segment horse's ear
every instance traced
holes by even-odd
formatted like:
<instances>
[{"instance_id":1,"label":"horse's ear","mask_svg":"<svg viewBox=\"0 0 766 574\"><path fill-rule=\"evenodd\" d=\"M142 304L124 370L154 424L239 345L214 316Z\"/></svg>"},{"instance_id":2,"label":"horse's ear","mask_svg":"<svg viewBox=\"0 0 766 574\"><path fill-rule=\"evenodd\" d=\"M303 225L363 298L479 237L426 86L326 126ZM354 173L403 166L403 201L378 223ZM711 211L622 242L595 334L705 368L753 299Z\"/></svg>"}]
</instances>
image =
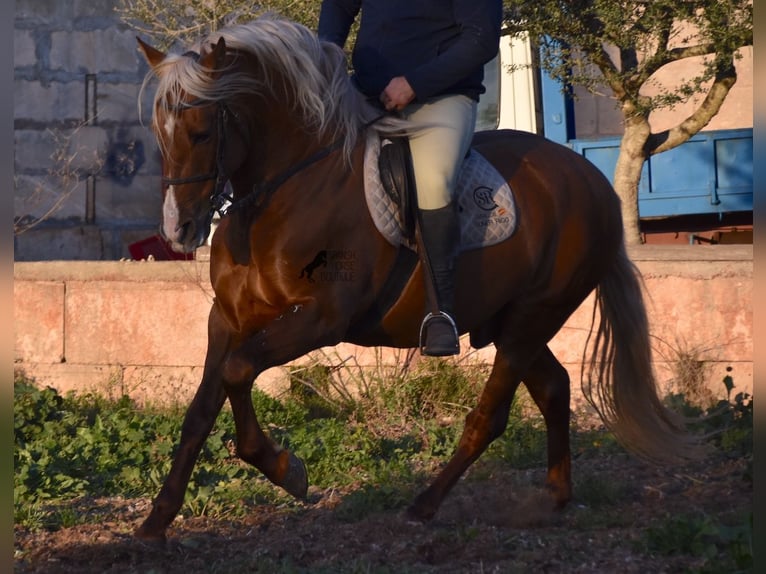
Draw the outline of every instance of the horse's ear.
<instances>
[{"instance_id":1,"label":"horse's ear","mask_svg":"<svg viewBox=\"0 0 766 574\"><path fill-rule=\"evenodd\" d=\"M204 66L213 69L218 69L223 65L226 54L226 44L224 38L221 36L216 44L211 44L210 51L205 53L202 58L200 63Z\"/></svg>"},{"instance_id":2,"label":"horse's ear","mask_svg":"<svg viewBox=\"0 0 766 574\"><path fill-rule=\"evenodd\" d=\"M156 68L165 58L166 54L154 48L143 41L138 37L136 37L139 47L143 54L146 60L152 68Z\"/></svg>"}]
</instances>

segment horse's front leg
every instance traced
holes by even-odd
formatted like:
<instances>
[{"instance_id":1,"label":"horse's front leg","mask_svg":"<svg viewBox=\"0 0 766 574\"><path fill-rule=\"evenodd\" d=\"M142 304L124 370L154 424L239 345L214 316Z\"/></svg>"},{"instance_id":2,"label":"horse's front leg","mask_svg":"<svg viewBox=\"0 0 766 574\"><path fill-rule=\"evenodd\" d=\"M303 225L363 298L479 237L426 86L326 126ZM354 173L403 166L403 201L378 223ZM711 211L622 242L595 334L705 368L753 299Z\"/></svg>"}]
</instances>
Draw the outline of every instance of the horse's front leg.
<instances>
[{"instance_id":1,"label":"horse's front leg","mask_svg":"<svg viewBox=\"0 0 766 574\"><path fill-rule=\"evenodd\" d=\"M241 459L256 467L274 484L283 488L286 492L299 499L305 498L308 490L308 475L304 464L297 456L273 442L263 431L258 421L252 402L251 391L252 385L243 384L229 389L228 395L235 421L237 440L237 453Z\"/></svg>"},{"instance_id":2,"label":"horse's front leg","mask_svg":"<svg viewBox=\"0 0 766 574\"><path fill-rule=\"evenodd\" d=\"M270 367L287 363L318 347L334 343L339 339L335 325L322 314L314 299L290 305L277 317L266 326L251 335L229 353L224 364L223 373L224 387L230 402L235 422L237 439L237 452L240 458L259 469L273 483L297 498L305 498L308 487L308 477L304 464L297 456L273 442L262 430L253 406L251 392L253 382L262 371Z\"/></svg>"},{"instance_id":3,"label":"horse's front leg","mask_svg":"<svg viewBox=\"0 0 766 574\"><path fill-rule=\"evenodd\" d=\"M187 411L183 423L180 442L169 473L158 495L154 500L151 512L135 533L137 538L148 541L165 541L166 537L165 531L181 508L190 477L200 451L212 428L226 398L221 378L221 370L229 337L225 323L214 303L209 317L208 328L208 346L203 376L194 398Z\"/></svg>"}]
</instances>

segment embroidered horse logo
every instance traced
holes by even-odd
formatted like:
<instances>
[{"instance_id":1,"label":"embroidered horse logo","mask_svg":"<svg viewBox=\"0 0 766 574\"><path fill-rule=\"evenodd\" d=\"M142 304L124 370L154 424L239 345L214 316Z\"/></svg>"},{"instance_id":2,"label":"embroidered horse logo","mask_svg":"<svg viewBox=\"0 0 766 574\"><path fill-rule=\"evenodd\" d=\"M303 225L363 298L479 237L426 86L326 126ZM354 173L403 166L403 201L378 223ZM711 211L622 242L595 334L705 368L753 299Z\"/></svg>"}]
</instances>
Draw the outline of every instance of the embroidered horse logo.
<instances>
[{"instance_id":1,"label":"embroidered horse logo","mask_svg":"<svg viewBox=\"0 0 766 574\"><path fill-rule=\"evenodd\" d=\"M320 267L327 267L327 250L322 250L316 255L314 259L303 268L299 277L300 278L306 277L310 283L316 283L312 276L315 270Z\"/></svg>"}]
</instances>

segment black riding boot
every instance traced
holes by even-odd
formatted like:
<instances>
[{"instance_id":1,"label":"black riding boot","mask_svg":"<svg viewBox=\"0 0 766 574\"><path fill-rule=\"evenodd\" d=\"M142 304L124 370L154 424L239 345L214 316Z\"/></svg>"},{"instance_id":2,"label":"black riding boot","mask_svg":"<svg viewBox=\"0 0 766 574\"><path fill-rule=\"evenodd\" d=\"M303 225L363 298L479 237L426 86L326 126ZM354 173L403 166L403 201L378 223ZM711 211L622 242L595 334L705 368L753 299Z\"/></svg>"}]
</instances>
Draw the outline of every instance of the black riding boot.
<instances>
[{"instance_id":1,"label":"black riding boot","mask_svg":"<svg viewBox=\"0 0 766 574\"><path fill-rule=\"evenodd\" d=\"M460 243L460 232L458 219L454 204L434 210L420 210L421 231L436 293L436 306L439 312L429 312L423 320L420 333L421 354L433 356L442 356L459 354L460 350L458 334L453 312L455 287L454 283L455 263ZM428 289L429 309L435 308Z\"/></svg>"}]
</instances>

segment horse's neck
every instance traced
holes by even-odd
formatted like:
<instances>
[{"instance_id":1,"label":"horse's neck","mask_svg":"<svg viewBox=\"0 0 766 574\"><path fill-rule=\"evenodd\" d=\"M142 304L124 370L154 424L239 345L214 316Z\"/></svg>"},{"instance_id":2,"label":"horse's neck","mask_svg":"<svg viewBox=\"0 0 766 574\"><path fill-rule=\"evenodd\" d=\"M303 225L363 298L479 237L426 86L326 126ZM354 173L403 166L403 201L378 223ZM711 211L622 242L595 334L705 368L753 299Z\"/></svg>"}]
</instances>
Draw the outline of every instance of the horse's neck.
<instances>
[{"instance_id":1,"label":"horse's neck","mask_svg":"<svg viewBox=\"0 0 766 574\"><path fill-rule=\"evenodd\" d=\"M370 219L359 215L365 214L366 206L363 185L363 144L359 144L354 152L352 165L348 164L341 149L336 149L330 154L298 171L281 172L270 180L254 180L251 176L241 174L231 182L234 189L235 205L240 202L240 208L235 208L227 219L227 249L234 262L240 265L249 265L253 259L270 251L263 246L272 244L275 237L280 237L280 242L306 245L307 253L318 244L326 244L327 234L335 234L337 228L354 229L354 233L364 233L364 223ZM267 185L289 172L289 177L276 187Z\"/></svg>"},{"instance_id":2,"label":"horse's neck","mask_svg":"<svg viewBox=\"0 0 766 574\"><path fill-rule=\"evenodd\" d=\"M241 168L232 174L231 181L235 204L256 205L258 213L277 195L289 194L292 202L298 197L324 195L327 191L326 186L335 187L330 183L342 177L350 166L344 164L346 160L340 140L333 140L331 135L320 140L315 134L310 133L289 111L282 114L269 114L267 120L251 127L258 136L250 146Z\"/></svg>"},{"instance_id":3,"label":"horse's neck","mask_svg":"<svg viewBox=\"0 0 766 574\"><path fill-rule=\"evenodd\" d=\"M306 127L296 113L284 104L274 104L266 108L268 112L262 113L253 121L249 129L251 134L247 160L244 167L248 170L250 178L256 182L265 182L273 180L310 158L326 146L330 145L329 138L320 139Z\"/></svg>"}]
</instances>

